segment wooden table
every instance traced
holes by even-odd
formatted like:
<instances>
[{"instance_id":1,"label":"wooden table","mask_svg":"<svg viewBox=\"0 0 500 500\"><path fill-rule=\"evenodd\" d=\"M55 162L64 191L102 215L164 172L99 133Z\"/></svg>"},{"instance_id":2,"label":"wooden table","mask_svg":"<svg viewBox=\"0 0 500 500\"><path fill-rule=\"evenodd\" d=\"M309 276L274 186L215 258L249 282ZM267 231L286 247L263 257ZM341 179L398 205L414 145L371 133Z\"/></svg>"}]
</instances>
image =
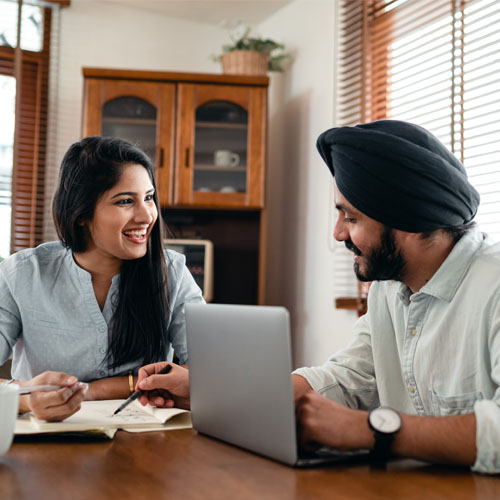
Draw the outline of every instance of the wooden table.
<instances>
[{"instance_id":1,"label":"wooden table","mask_svg":"<svg viewBox=\"0 0 500 500\"><path fill-rule=\"evenodd\" d=\"M135 434L119 431L111 441L95 441L54 438L27 437L17 438L8 453L0 459L0 500L62 500L141 499L154 500L163 498L180 499L318 499L324 498L347 499L454 499L500 499L500 479L471 473L467 469L433 466L410 460L397 460L390 463L386 470L375 469L366 464L333 466L300 470L288 467L198 434L192 430L173 431Z\"/></svg>"}]
</instances>

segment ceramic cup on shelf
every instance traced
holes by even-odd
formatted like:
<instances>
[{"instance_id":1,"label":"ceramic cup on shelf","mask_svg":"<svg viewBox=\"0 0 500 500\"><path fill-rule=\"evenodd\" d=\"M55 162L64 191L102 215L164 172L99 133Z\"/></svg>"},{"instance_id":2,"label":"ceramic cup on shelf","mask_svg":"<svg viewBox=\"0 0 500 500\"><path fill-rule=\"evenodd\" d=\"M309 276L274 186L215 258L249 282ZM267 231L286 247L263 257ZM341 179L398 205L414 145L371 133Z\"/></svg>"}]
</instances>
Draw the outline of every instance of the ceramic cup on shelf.
<instances>
[{"instance_id":1,"label":"ceramic cup on shelf","mask_svg":"<svg viewBox=\"0 0 500 500\"><path fill-rule=\"evenodd\" d=\"M236 153L229 150L217 150L214 154L214 165L221 167L234 167L239 165L240 160L240 156Z\"/></svg>"},{"instance_id":2,"label":"ceramic cup on shelf","mask_svg":"<svg viewBox=\"0 0 500 500\"><path fill-rule=\"evenodd\" d=\"M0 456L6 453L10 447L13 439L16 420L18 413L19 385L11 384L0 384Z\"/></svg>"}]
</instances>

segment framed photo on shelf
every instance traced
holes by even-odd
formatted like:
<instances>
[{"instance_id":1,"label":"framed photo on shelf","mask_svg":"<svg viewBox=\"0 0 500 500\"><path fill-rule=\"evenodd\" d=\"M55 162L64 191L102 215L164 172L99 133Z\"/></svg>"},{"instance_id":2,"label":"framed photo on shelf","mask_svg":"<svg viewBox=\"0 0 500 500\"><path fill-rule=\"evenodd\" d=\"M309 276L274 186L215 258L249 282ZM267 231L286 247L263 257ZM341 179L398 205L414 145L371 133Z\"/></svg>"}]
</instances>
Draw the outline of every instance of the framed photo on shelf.
<instances>
[{"instance_id":1,"label":"framed photo on shelf","mask_svg":"<svg viewBox=\"0 0 500 500\"><path fill-rule=\"evenodd\" d=\"M202 291L203 296L206 302L211 302L213 295L213 244L210 240L196 239L166 239L165 241L168 249L174 250L185 255L186 259L186 265L198 285Z\"/></svg>"}]
</instances>

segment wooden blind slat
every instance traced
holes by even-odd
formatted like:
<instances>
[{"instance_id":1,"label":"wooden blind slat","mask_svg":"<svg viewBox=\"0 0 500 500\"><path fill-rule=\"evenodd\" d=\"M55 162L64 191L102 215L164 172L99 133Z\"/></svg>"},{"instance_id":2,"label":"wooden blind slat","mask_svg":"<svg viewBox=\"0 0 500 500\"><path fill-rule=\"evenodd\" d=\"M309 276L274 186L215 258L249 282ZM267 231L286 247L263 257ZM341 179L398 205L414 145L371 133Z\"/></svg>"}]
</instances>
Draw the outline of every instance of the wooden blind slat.
<instances>
[{"instance_id":1,"label":"wooden blind slat","mask_svg":"<svg viewBox=\"0 0 500 500\"><path fill-rule=\"evenodd\" d=\"M51 13L50 9L44 9L44 37L42 50L38 53L22 51L21 62L22 66L18 108L16 115L17 128L15 142L16 153L13 174L11 246L12 252L39 244L42 240L43 226L44 188L48 112L48 80L50 48L50 35ZM0 73L13 74L14 57L12 51L0 50Z\"/></svg>"}]
</instances>

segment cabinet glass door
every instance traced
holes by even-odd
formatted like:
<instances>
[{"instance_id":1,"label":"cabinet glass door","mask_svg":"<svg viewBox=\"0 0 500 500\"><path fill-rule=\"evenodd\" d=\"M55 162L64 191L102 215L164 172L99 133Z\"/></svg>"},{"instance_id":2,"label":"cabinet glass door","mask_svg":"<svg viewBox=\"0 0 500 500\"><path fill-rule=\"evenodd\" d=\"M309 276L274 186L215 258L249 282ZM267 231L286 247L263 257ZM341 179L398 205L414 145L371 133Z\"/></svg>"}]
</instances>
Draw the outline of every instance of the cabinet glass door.
<instances>
[{"instance_id":1,"label":"cabinet glass door","mask_svg":"<svg viewBox=\"0 0 500 500\"><path fill-rule=\"evenodd\" d=\"M145 151L155 164L156 146L157 114L156 108L148 102L138 97L127 96L113 99L105 103L102 108L102 135L122 138L130 141Z\"/></svg>"},{"instance_id":2,"label":"cabinet glass door","mask_svg":"<svg viewBox=\"0 0 500 500\"><path fill-rule=\"evenodd\" d=\"M196 109L195 118L193 190L201 192L228 193L245 193L247 189L247 148L248 126L248 112L237 104L225 101L211 101L200 106Z\"/></svg>"},{"instance_id":3,"label":"cabinet glass door","mask_svg":"<svg viewBox=\"0 0 500 500\"><path fill-rule=\"evenodd\" d=\"M215 208L263 208L265 149L265 123L266 109L265 105L266 89L241 86L198 84L179 84L177 91L177 141L173 201L175 206Z\"/></svg>"}]
</instances>

